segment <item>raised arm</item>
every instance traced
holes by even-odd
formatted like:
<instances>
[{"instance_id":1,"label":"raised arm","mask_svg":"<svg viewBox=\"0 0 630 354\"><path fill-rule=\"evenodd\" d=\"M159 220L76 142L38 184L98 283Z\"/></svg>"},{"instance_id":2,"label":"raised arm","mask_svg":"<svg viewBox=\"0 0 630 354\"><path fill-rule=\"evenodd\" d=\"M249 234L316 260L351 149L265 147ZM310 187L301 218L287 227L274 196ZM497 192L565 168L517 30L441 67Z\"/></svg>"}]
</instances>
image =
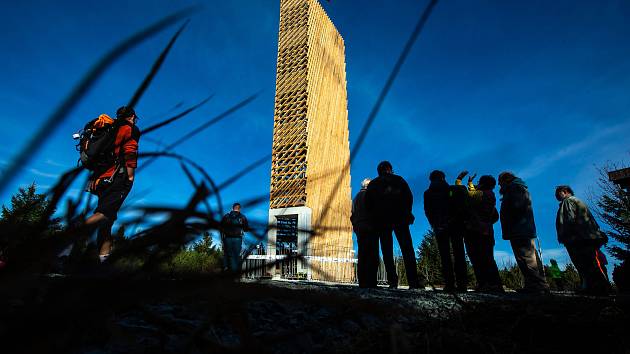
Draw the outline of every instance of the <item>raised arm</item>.
<instances>
[{"instance_id":1,"label":"raised arm","mask_svg":"<svg viewBox=\"0 0 630 354\"><path fill-rule=\"evenodd\" d=\"M474 202L479 202L482 200L483 196L483 192L477 190L474 184L474 179L476 176L476 174L468 178L467 188L469 197L471 197ZM458 185L463 185L462 180L468 173L467 171L463 171L458 175L456 181L455 179L455 184Z\"/></svg>"}]
</instances>

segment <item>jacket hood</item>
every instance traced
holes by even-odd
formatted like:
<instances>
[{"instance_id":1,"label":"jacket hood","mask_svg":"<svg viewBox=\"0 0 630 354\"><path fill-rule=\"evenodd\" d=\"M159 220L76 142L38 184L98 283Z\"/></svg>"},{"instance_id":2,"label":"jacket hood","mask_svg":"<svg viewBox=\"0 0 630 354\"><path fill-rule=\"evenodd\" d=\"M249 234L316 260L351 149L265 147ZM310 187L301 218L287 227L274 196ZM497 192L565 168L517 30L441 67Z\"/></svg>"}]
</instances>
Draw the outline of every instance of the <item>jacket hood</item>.
<instances>
[{"instance_id":1,"label":"jacket hood","mask_svg":"<svg viewBox=\"0 0 630 354\"><path fill-rule=\"evenodd\" d=\"M526 183L520 178L516 177L512 182L513 184L521 186L525 188L528 188Z\"/></svg>"},{"instance_id":2,"label":"jacket hood","mask_svg":"<svg viewBox=\"0 0 630 354\"><path fill-rule=\"evenodd\" d=\"M502 186L499 191L499 193L503 195L510 187L510 186L515 185L520 186L526 189L528 189L528 187L526 183L520 178L516 177L510 184L506 186Z\"/></svg>"}]
</instances>

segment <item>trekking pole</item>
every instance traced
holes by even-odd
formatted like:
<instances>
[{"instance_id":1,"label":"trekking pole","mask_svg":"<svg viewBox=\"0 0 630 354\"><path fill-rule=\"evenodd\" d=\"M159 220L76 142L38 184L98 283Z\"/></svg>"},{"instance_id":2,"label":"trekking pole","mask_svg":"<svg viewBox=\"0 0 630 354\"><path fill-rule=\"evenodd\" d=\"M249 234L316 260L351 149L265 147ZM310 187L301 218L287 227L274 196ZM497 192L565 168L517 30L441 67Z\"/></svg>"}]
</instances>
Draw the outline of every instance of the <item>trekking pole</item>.
<instances>
[{"instance_id":1,"label":"trekking pole","mask_svg":"<svg viewBox=\"0 0 630 354\"><path fill-rule=\"evenodd\" d=\"M542 275L546 277L544 266L544 262L543 258L542 249L541 243L539 238L535 238L537 239L538 249L538 254L540 261L539 269L542 274Z\"/></svg>"}]
</instances>

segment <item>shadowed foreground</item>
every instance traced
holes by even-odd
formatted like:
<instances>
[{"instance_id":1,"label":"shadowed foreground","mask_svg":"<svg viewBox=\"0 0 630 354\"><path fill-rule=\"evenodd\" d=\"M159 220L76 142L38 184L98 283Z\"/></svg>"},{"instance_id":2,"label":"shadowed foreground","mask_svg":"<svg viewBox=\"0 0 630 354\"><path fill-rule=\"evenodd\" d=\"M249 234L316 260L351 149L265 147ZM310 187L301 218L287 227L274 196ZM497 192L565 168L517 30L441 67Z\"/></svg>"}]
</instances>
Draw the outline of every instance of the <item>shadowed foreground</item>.
<instances>
[{"instance_id":1,"label":"shadowed foreground","mask_svg":"<svg viewBox=\"0 0 630 354\"><path fill-rule=\"evenodd\" d=\"M465 352L497 353L516 352L539 353L584 352L625 353L630 349L627 337L630 304L629 297L592 298L558 294L548 297L527 297L515 294L497 295L466 294L452 295L437 292L381 289L366 290L348 286L285 282L245 283L211 280L160 280L44 278L29 294L7 294L5 288L1 292L0 327L4 353L64 352L69 353L177 353L234 352L270 353L291 352L413 352L418 353Z\"/></svg>"}]
</instances>

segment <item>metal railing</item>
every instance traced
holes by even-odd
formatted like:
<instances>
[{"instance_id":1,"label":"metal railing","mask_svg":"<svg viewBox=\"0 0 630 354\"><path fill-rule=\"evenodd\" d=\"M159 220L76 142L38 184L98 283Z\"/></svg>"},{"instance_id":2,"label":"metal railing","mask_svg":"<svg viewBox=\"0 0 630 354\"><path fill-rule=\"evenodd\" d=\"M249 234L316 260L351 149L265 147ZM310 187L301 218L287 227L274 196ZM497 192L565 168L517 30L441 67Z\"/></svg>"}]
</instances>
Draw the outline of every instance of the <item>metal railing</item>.
<instances>
[{"instance_id":1,"label":"metal railing","mask_svg":"<svg viewBox=\"0 0 630 354\"><path fill-rule=\"evenodd\" d=\"M248 257L243 260L242 267L243 273L242 277L248 279L266 279L277 278L291 280L315 280L344 283L357 283L357 260L354 256L354 248L332 247L325 252L317 252L323 250L310 248L308 254L300 259L291 257L298 254L294 251L288 253L272 255L267 255L262 248L254 250ZM387 276L383 261L379 259L379 265L377 273L377 282L381 285L387 285ZM320 254L336 255L348 257L318 256L309 255L316 252ZM396 256L397 264L400 257ZM402 269L398 269L399 274Z\"/></svg>"}]
</instances>

